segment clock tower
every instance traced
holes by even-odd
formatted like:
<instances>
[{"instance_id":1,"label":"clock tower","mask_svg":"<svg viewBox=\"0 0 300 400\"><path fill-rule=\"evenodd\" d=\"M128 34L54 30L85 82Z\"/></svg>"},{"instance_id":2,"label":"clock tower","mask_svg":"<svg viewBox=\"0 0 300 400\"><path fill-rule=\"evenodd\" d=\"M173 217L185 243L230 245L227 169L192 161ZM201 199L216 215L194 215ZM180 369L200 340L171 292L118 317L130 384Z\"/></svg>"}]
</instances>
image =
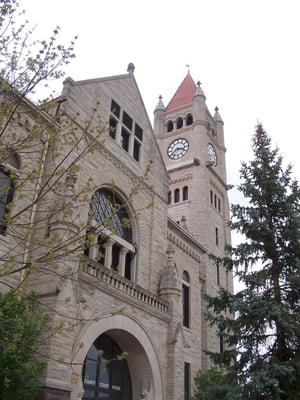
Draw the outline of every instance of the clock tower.
<instances>
[{"instance_id":1,"label":"clock tower","mask_svg":"<svg viewBox=\"0 0 300 400\"><path fill-rule=\"evenodd\" d=\"M170 178L168 200L168 215L206 248L211 252L218 255L222 255L224 251L224 245L230 241L230 235L227 225L229 217L229 208L227 194L225 155L226 150L224 145L223 122L217 108L212 116L206 104L206 97L199 82L196 84L188 72L172 98L165 108L161 96L154 112L154 131Z\"/></svg>"}]
</instances>

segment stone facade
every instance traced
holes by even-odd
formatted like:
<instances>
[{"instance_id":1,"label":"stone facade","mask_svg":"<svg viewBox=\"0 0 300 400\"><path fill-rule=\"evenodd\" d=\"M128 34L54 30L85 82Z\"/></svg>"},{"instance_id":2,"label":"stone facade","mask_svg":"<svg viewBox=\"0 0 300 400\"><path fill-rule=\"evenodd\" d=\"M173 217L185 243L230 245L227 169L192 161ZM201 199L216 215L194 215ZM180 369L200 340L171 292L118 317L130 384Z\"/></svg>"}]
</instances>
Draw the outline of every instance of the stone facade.
<instances>
[{"instance_id":1,"label":"stone facade","mask_svg":"<svg viewBox=\"0 0 300 400\"><path fill-rule=\"evenodd\" d=\"M47 364L41 400L63 399L80 400L84 392L82 374L86 355L97 338L105 332L125 352L131 379L132 399L165 400L182 400L187 389L184 376L190 368L190 384L192 392L192 379L198 370L207 368L209 364L205 350L219 350L219 337L213 329L208 327L204 317L205 305L201 295L205 292L213 294L222 286L232 290L232 277L224 271L217 271L207 254L224 255L224 244L230 243L230 233L227 227L229 212L227 193L223 123L217 110L213 117L205 104L205 96L200 86L195 87L189 73L166 109L160 99L154 114L154 133L130 65L128 74L118 76L76 82L69 78L65 81L62 95L57 101L56 115L65 115L75 120L79 131L83 131L92 109L97 108L98 125L104 132L101 136L101 143L86 157L82 159L71 189L64 188L66 197L83 189L90 177L93 181L93 188L85 205L81 205L68 221L50 221L47 233L62 236L76 234L88 222L91 198L96 189L113 190L125 205L128 213L135 216L131 224L132 236L129 241L106 229L102 233L106 237L104 266L99 261L95 252L98 244L91 245L87 253L77 251L59 262L60 275L45 279L42 273L37 273L30 284L55 311L52 322L54 327L67 316L72 316L74 321L67 320L66 328L52 337L43 349ZM181 138L189 141L187 153L175 160L167 156L170 143ZM217 163L212 162L207 152L208 144L212 145L217 155ZM186 310L182 300L182 284L186 286L189 298ZM113 245L118 249L118 266L113 268ZM1 248L5 251L10 245L8 236L1 239ZM126 276L127 254L130 254L130 277ZM126 121L124 114L130 117L126 130L120 130ZM168 132L168 121L174 121L173 129ZM179 200L174 201L175 189L179 189ZM183 324L183 315L188 312L188 323ZM137 132L137 126L143 129L142 140ZM183 187L187 187L187 198L183 200ZM180 117L184 125L177 128L176 123ZM109 129L110 117L117 121ZM144 173L150 163L150 168L145 180ZM112 103L120 107L120 112L113 108ZM132 193L132 189L136 184L139 189ZM180 97L185 90L184 100Z\"/></svg>"}]
</instances>

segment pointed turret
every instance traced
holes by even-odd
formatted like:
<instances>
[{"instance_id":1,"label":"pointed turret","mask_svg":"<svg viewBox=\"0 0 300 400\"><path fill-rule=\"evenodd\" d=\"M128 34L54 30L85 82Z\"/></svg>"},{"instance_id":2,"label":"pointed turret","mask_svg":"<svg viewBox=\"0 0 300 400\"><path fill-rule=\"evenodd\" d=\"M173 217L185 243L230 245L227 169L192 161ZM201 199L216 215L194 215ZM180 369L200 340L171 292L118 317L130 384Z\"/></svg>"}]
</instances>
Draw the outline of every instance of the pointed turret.
<instances>
[{"instance_id":1,"label":"pointed turret","mask_svg":"<svg viewBox=\"0 0 300 400\"><path fill-rule=\"evenodd\" d=\"M224 145L224 131L223 126L224 128L224 123L219 112L219 108L217 107L215 107L215 111L214 118L216 125L216 130L220 143Z\"/></svg>"},{"instance_id":2,"label":"pointed turret","mask_svg":"<svg viewBox=\"0 0 300 400\"><path fill-rule=\"evenodd\" d=\"M214 119L217 123L221 123L223 127L224 123L221 117L219 112L219 108L217 107L215 107L215 110Z\"/></svg>"},{"instance_id":3,"label":"pointed turret","mask_svg":"<svg viewBox=\"0 0 300 400\"><path fill-rule=\"evenodd\" d=\"M196 85L189 72L188 72L186 76L178 88L176 92L172 98L167 106L166 111L169 112L192 103L194 94L196 89Z\"/></svg>"},{"instance_id":4,"label":"pointed turret","mask_svg":"<svg viewBox=\"0 0 300 400\"><path fill-rule=\"evenodd\" d=\"M154 133L157 135L163 134L164 133L164 129L165 111L165 107L162 100L162 96L160 94L159 99L159 100L156 107L154 111Z\"/></svg>"},{"instance_id":5,"label":"pointed turret","mask_svg":"<svg viewBox=\"0 0 300 400\"><path fill-rule=\"evenodd\" d=\"M206 102L206 97L201 87L201 84L198 80L196 89L193 96L193 112L194 122L203 121L205 120L206 108L205 100Z\"/></svg>"}]
</instances>

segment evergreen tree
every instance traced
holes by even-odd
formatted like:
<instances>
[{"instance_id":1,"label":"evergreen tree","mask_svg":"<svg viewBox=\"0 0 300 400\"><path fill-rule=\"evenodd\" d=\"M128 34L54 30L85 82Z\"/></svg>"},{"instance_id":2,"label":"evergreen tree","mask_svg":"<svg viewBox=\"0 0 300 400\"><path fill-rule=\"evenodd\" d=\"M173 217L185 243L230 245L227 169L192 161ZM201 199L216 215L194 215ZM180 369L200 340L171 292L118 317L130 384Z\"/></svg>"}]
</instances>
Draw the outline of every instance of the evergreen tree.
<instances>
[{"instance_id":1,"label":"evergreen tree","mask_svg":"<svg viewBox=\"0 0 300 400\"><path fill-rule=\"evenodd\" d=\"M221 354L211 354L212 361L226 368L223 379L214 383L215 393L222 393L221 398L256 399L300 399L300 231L300 191L297 181L292 179L290 164L285 170L278 148L271 148L271 139L259 123L252 140L254 159L248 163L242 163L240 191L247 200L247 205L232 205L232 220L230 224L232 229L243 235L243 241L235 247L229 247L230 257L215 259L216 263L228 269L234 269L238 278L243 284L244 289L234 295L221 288L217 297L207 297L210 324L216 324L226 344L226 350ZM202 386L202 394L198 393L198 399L204 399L205 390Z\"/></svg>"}]
</instances>

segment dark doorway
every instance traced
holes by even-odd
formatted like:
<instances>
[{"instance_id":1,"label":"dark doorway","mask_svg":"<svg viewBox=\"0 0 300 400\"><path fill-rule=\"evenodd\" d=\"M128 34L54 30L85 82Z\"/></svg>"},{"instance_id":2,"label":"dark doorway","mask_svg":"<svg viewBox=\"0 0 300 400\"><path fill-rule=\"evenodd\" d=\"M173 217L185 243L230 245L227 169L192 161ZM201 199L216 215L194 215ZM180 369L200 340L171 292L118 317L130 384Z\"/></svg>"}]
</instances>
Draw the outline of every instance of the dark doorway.
<instances>
[{"instance_id":1,"label":"dark doorway","mask_svg":"<svg viewBox=\"0 0 300 400\"><path fill-rule=\"evenodd\" d=\"M83 382L84 390L83 400L132 400L132 392L130 375L126 359L122 355L122 351L116 342L106 334L102 334L94 343L87 354L83 368Z\"/></svg>"}]
</instances>

